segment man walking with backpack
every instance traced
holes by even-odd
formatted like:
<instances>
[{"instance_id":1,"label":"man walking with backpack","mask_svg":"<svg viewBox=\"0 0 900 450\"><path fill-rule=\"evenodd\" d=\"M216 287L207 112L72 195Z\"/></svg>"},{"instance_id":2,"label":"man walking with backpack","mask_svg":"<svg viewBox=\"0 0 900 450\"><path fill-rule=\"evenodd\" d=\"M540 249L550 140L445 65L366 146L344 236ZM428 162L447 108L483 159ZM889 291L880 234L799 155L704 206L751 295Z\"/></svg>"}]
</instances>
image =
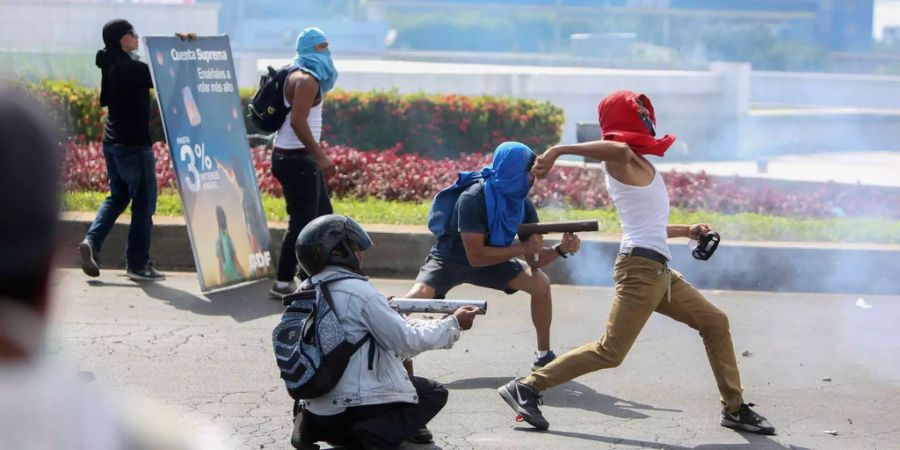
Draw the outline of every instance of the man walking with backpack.
<instances>
[{"instance_id":1,"label":"man walking with backpack","mask_svg":"<svg viewBox=\"0 0 900 450\"><path fill-rule=\"evenodd\" d=\"M135 281L158 281L166 278L155 269L149 255L152 227L152 217L156 209L157 193L155 157L152 150L149 129L150 90L153 86L148 65L133 57L139 46L139 38L129 21L118 19L105 23L102 34L105 47L97 52L95 63L102 70L100 104L108 107L108 116L104 128L103 149L109 181L109 195L102 204L92 225L78 248L84 273L92 277L99 277L99 268L95 257L120 214L131 204L131 220L126 249L126 276Z\"/></svg>"},{"instance_id":2,"label":"man walking with backpack","mask_svg":"<svg viewBox=\"0 0 900 450\"><path fill-rule=\"evenodd\" d=\"M277 279L270 291L271 298L279 299L297 289L294 280L297 273L297 260L293 250L297 237L304 226L317 217L333 212L327 189L326 178L335 173L335 165L319 146L322 126L322 109L325 94L333 88L338 75L331 58L326 37L319 28L307 28L300 33L297 40L296 56L287 73L283 88L283 105L290 110L277 132L272 155L272 173L282 186L289 220L288 229L284 237L278 264Z\"/></svg>"},{"instance_id":3,"label":"man walking with backpack","mask_svg":"<svg viewBox=\"0 0 900 450\"><path fill-rule=\"evenodd\" d=\"M408 376L401 361L422 352L441 348L448 349L460 338L461 331L471 329L478 308L465 307L439 320L415 320L405 318L390 308L389 301L362 274L362 255L372 244L370 237L352 218L339 215L326 215L313 220L301 232L296 244L296 254L302 267L310 277L303 282L303 290L284 298L290 305L273 333L274 348L281 375L291 396L303 403L304 407L296 419L292 445L302 449L318 449L316 442L324 441L336 446L355 448L396 448L428 423L447 404L447 388L426 378Z\"/></svg>"}]
</instances>

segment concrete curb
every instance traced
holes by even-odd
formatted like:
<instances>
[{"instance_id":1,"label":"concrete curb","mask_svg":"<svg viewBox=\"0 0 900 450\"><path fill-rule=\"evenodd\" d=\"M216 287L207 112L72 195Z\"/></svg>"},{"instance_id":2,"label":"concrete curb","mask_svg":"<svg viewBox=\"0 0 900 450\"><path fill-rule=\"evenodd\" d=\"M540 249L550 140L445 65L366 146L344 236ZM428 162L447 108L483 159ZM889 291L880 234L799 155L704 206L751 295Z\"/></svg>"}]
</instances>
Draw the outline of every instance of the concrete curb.
<instances>
[{"instance_id":1,"label":"concrete curb","mask_svg":"<svg viewBox=\"0 0 900 450\"><path fill-rule=\"evenodd\" d=\"M900 245L852 245L821 243L729 242L726 235L715 256L709 262L697 261L692 258L685 239L671 243L672 266L683 273L687 280L699 288L729 290L896 295L900 290ZM414 278L433 242L433 237L425 227L407 226L366 225L375 245L367 254L365 265L368 274L379 277ZM580 253L544 268L554 284L612 286L612 268L619 243L615 236L585 235ZM180 218L155 218L151 254L157 266L162 269L194 270L194 263L186 227ZM61 264L67 267L77 267L76 246L83 238L93 218L92 213L65 213L61 221L62 244L72 252L64 252ZM122 269L124 265L124 251L127 234L127 217L123 217L114 227L102 250L100 261L102 269ZM286 224L271 224L273 258L277 258Z\"/></svg>"}]
</instances>

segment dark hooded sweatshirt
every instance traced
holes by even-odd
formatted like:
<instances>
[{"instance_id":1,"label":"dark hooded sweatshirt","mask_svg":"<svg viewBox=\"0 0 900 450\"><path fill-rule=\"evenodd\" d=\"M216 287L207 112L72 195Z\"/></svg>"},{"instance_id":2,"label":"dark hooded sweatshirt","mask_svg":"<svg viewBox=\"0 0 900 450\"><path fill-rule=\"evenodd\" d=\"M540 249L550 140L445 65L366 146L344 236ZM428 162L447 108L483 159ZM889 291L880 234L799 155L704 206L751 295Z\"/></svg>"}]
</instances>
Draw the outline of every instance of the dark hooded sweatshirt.
<instances>
[{"instance_id":1,"label":"dark hooded sweatshirt","mask_svg":"<svg viewBox=\"0 0 900 450\"><path fill-rule=\"evenodd\" d=\"M151 145L149 129L150 90L153 85L148 65L133 59L121 49L119 41L124 34L132 30L131 26L126 20L109 22L104 28L103 36L106 47L97 53L96 64L102 72L100 105L108 107L108 115L104 130L104 143L123 145Z\"/></svg>"}]
</instances>

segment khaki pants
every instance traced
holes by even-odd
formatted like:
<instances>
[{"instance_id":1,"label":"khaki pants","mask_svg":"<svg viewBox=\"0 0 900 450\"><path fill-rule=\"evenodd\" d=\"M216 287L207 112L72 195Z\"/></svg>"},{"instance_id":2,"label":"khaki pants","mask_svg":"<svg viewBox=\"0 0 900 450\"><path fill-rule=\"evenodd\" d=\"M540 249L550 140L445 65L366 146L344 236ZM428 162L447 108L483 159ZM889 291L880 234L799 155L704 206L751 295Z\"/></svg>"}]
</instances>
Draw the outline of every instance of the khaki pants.
<instances>
[{"instance_id":1,"label":"khaki pants","mask_svg":"<svg viewBox=\"0 0 900 450\"><path fill-rule=\"evenodd\" d=\"M649 317L654 311L666 315L699 331L725 407L730 411L736 411L742 402L742 390L727 316L706 299L677 272L656 261L638 256L621 255L616 259L614 277L616 294L610 310L605 334L597 341L589 343L568 352L524 379L523 382L540 391L556 386L587 373L620 365Z\"/></svg>"}]
</instances>

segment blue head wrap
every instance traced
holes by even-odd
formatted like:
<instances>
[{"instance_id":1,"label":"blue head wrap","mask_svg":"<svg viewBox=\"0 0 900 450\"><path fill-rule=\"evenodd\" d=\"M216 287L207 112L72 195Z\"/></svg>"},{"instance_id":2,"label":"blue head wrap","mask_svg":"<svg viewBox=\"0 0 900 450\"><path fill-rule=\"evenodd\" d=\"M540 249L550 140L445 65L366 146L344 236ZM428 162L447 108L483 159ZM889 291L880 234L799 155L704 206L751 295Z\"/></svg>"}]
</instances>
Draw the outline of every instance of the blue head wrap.
<instances>
[{"instance_id":1,"label":"blue head wrap","mask_svg":"<svg viewBox=\"0 0 900 450\"><path fill-rule=\"evenodd\" d=\"M328 49L317 51L313 48L317 45L328 42L325 35L319 28L311 27L303 30L298 36L296 46L296 51L297 55L294 60L294 64L300 67L305 71L311 74L319 83L321 92L325 93L329 91L333 88L338 77L338 73L333 64L330 51Z\"/></svg>"},{"instance_id":2,"label":"blue head wrap","mask_svg":"<svg viewBox=\"0 0 900 450\"><path fill-rule=\"evenodd\" d=\"M428 228L437 236L444 235L451 226L449 222L454 208L461 193L474 183L483 180L486 205L489 236L488 244L495 246L509 246L517 233L517 227L524 221L525 200L530 187L528 180L528 169L535 156L529 147L521 143L509 141L503 143L496 148L491 167L485 167L479 172L467 171L459 172L457 182L436 194L429 215Z\"/></svg>"},{"instance_id":3,"label":"blue head wrap","mask_svg":"<svg viewBox=\"0 0 900 450\"><path fill-rule=\"evenodd\" d=\"M495 246L509 246L516 235L518 226L523 222L525 211L525 200L530 189L528 168L535 156L529 147L519 142L508 141L499 145L495 150L491 166L483 168L480 173L484 180L484 187L489 234L488 244Z\"/></svg>"}]
</instances>

